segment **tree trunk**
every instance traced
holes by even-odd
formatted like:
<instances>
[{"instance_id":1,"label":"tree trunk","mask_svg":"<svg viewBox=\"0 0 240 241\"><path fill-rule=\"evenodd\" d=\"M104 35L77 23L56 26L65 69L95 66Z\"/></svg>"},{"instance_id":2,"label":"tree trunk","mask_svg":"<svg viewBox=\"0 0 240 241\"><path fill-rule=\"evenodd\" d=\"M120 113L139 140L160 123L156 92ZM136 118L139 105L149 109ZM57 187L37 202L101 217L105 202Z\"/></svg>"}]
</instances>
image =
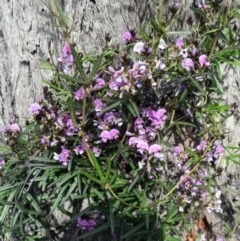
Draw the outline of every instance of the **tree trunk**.
<instances>
[{"instance_id":1,"label":"tree trunk","mask_svg":"<svg viewBox=\"0 0 240 241\"><path fill-rule=\"evenodd\" d=\"M1 104L0 113L0 126L7 125L11 115L16 114L20 117L20 123L23 123L23 119L28 115L28 109L29 105L38 99L42 91L42 77L48 77L47 73L39 70L39 59L46 60L49 56L48 44L54 52L53 58L57 63L57 58L61 51L64 41L57 27L56 19L51 10L50 1L46 0L23 0L19 1L13 0L3 0L0 6L0 51L2 55L0 63L0 100ZM91 0L61 0L59 2L63 10L76 27L72 41L78 44L77 48L89 51L100 51L105 43L105 34L110 33L113 37L113 44L120 44L121 40L121 34L125 31L128 24L134 27L136 27L148 20L151 14L151 8L148 1L140 0L121 0L111 1L103 0L99 1Z\"/></svg>"}]
</instances>

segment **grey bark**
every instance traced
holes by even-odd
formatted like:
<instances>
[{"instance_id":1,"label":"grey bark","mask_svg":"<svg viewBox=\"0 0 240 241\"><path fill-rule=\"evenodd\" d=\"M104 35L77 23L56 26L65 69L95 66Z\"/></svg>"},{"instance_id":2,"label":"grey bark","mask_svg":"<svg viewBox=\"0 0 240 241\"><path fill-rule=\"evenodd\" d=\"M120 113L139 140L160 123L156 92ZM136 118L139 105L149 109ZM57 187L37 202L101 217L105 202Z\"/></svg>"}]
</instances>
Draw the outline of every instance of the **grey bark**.
<instances>
[{"instance_id":1,"label":"grey bark","mask_svg":"<svg viewBox=\"0 0 240 241\"><path fill-rule=\"evenodd\" d=\"M48 48L49 42L54 52L53 59L56 61L64 42L63 38L57 28L57 22L50 9L50 1L46 0L2 0L0 7L0 50L2 57L0 61L0 126L7 125L11 114L15 114L19 115L21 124L28 113L27 111L30 104L37 100L42 91L42 75L47 76L46 73L39 71L39 59L45 60L49 57ZM135 27L149 19L151 13L151 9L148 1L126 0L119 0L113 1L103 0L99 1L91 0L61 0L59 2L63 10L68 16L70 21L73 20L76 27L72 41L77 43L79 49L83 49L87 51L99 51L104 46L105 40L105 33L110 33L113 37L113 43L120 44L121 35L129 24Z\"/></svg>"}]
</instances>

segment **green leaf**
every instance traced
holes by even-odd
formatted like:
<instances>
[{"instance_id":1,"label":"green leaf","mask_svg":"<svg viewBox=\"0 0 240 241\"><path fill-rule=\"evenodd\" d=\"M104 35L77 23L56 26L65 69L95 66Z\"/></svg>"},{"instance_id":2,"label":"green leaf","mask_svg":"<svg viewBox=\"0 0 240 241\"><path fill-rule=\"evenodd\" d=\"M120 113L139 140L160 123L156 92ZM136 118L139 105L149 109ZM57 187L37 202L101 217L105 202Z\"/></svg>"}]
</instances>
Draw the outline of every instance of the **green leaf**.
<instances>
[{"instance_id":1,"label":"green leaf","mask_svg":"<svg viewBox=\"0 0 240 241\"><path fill-rule=\"evenodd\" d=\"M96 194L98 198L104 202L105 200L104 195L95 188L92 187L91 189L91 193L92 193Z\"/></svg>"},{"instance_id":2,"label":"green leaf","mask_svg":"<svg viewBox=\"0 0 240 241\"><path fill-rule=\"evenodd\" d=\"M131 237L133 235L139 230L143 229L144 225L145 227L145 222L139 222L141 223L136 226L130 229L131 230L127 232L122 236L121 240L123 240L123 239Z\"/></svg>"},{"instance_id":3,"label":"green leaf","mask_svg":"<svg viewBox=\"0 0 240 241\"><path fill-rule=\"evenodd\" d=\"M94 182L100 184L102 184L102 182L98 179L86 172L82 170L81 169L81 173L88 178Z\"/></svg>"},{"instance_id":4,"label":"green leaf","mask_svg":"<svg viewBox=\"0 0 240 241\"><path fill-rule=\"evenodd\" d=\"M101 64L104 54L101 54L95 62L93 66L93 68L89 76L89 81L92 81L92 79L95 75L99 69L101 65Z\"/></svg>"},{"instance_id":5,"label":"green leaf","mask_svg":"<svg viewBox=\"0 0 240 241\"><path fill-rule=\"evenodd\" d=\"M73 98L71 95L68 99L69 107L70 114L73 124L75 128L78 128L78 123L77 123L75 111L73 103Z\"/></svg>"},{"instance_id":6,"label":"green leaf","mask_svg":"<svg viewBox=\"0 0 240 241\"><path fill-rule=\"evenodd\" d=\"M102 114L111 110L117 107L123 103L123 101L121 100L119 101L118 101L112 104L106 108L101 111L101 115Z\"/></svg>"},{"instance_id":7,"label":"green leaf","mask_svg":"<svg viewBox=\"0 0 240 241\"><path fill-rule=\"evenodd\" d=\"M84 81L74 77L64 74L57 74L62 78L68 80L74 83L78 83L83 85L84 84L86 83Z\"/></svg>"},{"instance_id":8,"label":"green leaf","mask_svg":"<svg viewBox=\"0 0 240 241\"><path fill-rule=\"evenodd\" d=\"M193 124L188 122L183 122L179 121L177 122L176 123L176 124L186 126L195 127L197 126Z\"/></svg>"},{"instance_id":9,"label":"green leaf","mask_svg":"<svg viewBox=\"0 0 240 241\"><path fill-rule=\"evenodd\" d=\"M109 225L111 224L107 223L103 225L99 227L98 227L91 231L89 231L83 234L79 237L75 239L76 241L84 239L88 237L92 237L94 235L98 234L100 237L104 230L106 230L111 226Z\"/></svg>"},{"instance_id":10,"label":"green leaf","mask_svg":"<svg viewBox=\"0 0 240 241\"><path fill-rule=\"evenodd\" d=\"M55 201L51 207L49 214L48 213L47 217L50 218L52 214L61 201L64 197L64 193L65 191L68 187L69 185L67 184L69 183L65 184L65 186L61 187L60 192L57 194L58 196Z\"/></svg>"},{"instance_id":11,"label":"green leaf","mask_svg":"<svg viewBox=\"0 0 240 241\"><path fill-rule=\"evenodd\" d=\"M4 221L6 217L7 214L9 213L10 205L6 205L1 211L0 222L0 224L4 223ZM8 202L12 202L16 192L16 190L13 190L9 196L7 200Z\"/></svg>"},{"instance_id":12,"label":"green leaf","mask_svg":"<svg viewBox=\"0 0 240 241\"><path fill-rule=\"evenodd\" d=\"M82 78L84 82L84 84L87 84L88 83L88 79L84 71L81 61L78 56L73 44L70 45L72 55L73 55L75 63L76 63L76 66L78 70L79 71Z\"/></svg>"},{"instance_id":13,"label":"green leaf","mask_svg":"<svg viewBox=\"0 0 240 241\"><path fill-rule=\"evenodd\" d=\"M190 77L188 78L190 78L193 85L194 86L202 93L204 93L204 91L198 81L197 82L194 78Z\"/></svg>"},{"instance_id":14,"label":"green leaf","mask_svg":"<svg viewBox=\"0 0 240 241\"><path fill-rule=\"evenodd\" d=\"M45 79L42 80L43 82L44 83L52 88L53 90L60 91L60 88L49 81Z\"/></svg>"},{"instance_id":15,"label":"green leaf","mask_svg":"<svg viewBox=\"0 0 240 241\"><path fill-rule=\"evenodd\" d=\"M41 60L39 60L39 61L41 65L40 69L41 67L41 69L50 70L54 70L54 68L49 62Z\"/></svg>"},{"instance_id":16,"label":"green leaf","mask_svg":"<svg viewBox=\"0 0 240 241\"><path fill-rule=\"evenodd\" d=\"M205 13L197 8L196 8L192 6L190 7L188 7L198 15L203 18L207 23L208 21L208 20Z\"/></svg>"},{"instance_id":17,"label":"green leaf","mask_svg":"<svg viewBox=\"0 0 240 241\"><path fill-rule=\"evenodd\" d=\"M62 24L66 26L64 27L68 27L68 23L67 19L60 6L57 0L53 0L55 6L59 15L58 16Z\"/></svg>"},{"instance_id":18,"label":"green leaf","mask_svg":"<svg viewBox=\"0 0 240 241\"><path fill-rule=\"evenodd\" d=\"M216 76L213 74L212 77L213 75L213 79L217 88L220 93L223 93L223 90L222 86L219 82Z\"/></svg>"},{"instance_id":19,"label":"green leaf","mask_svg":"<svg viewBox=\"0 0 240 241\"><path fill-rule=\"evenodd\" d=\"M95 156L91 150L92 149L90 149L87 147L86 151L90 160L92 161L90 162L94 165L94 169L95 168L102 183L103 183L104 179L103 175L102 170Z\"/></svg>"}]
</instances>

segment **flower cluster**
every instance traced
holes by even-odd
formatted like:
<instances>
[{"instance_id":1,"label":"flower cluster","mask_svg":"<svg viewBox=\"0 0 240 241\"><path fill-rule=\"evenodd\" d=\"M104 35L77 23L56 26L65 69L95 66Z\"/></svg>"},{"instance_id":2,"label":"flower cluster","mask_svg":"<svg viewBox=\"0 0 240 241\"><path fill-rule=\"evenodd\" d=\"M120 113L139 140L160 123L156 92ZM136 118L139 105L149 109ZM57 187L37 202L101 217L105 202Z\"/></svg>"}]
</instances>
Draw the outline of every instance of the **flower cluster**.
<instances>
[{"instance_id":1,"label":"flower cluster","mask_svg":"<svg viewBox=\"0 0 240 241\"><path fill-rule=\"evenodd\" d=\"M93 219L88 219L90 220L78 218L77 221L77 228L78 226L81 230L86 231L90 231L94 229L97 225L96 221Z\"/></svg>"},{"instance_id":2,"label":"flower cluster","mask_svg":"<svg viewBox=\"0 0 240 241\"><path fill-rule=\"evenodd\" d=\"M70 73L72 68L74 64L74 60L72 55L71 53L71 49L69 45L67 44L65 44L62 49L62 52L59 58L58 57L58 62L62 64L62 68L63 72L68 74Z\"/></svg>"}]
</instances>

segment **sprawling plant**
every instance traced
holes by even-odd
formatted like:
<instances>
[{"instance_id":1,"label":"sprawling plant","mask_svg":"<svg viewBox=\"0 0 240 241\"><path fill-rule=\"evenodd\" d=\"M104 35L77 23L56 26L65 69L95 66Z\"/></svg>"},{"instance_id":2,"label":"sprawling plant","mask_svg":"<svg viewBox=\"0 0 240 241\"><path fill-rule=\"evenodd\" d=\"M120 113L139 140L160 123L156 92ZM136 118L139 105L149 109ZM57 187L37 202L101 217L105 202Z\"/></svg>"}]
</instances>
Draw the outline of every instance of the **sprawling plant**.
<instances>
[{"instance_id":1,"label":"sprawling plant","mask_svg":"<svg viewBox=\"0 0 240 241\"><path fill-rule=\"evenodd\" d=\"M230 116L236 114L236 104L229 106L222 103L221 98L223 92L222 83L221 64L225 63L239 67L239 36L235 21L239 18L238 8L233 8L231 3L224 5L221 0L200 1L198 5L190 7L192 14L186 16L187 31L172 31L177 21L183 21L184 6L176 3L163 4L152 21L138 32L129 25L121 40L127 45L120 50L112 46L110 35L106 36L106 45L99 55L87 54L77 51L74 44L70 42L71 36L67 19L55 1L56 16L66 39L56 65L52 62L41 61L42 67L52 73L52 78L43 80L46 85L39 101L31 105L29 109L30 115L24 127L19 127L16 117L11 119L9 126L2 128L3 137L0 157L0 184L0 224L1 232L7 240L67 240L67 234L71 233L69 240L96 240L100 237L104 240L180 240L184 237L188 240L221 240L218 235L200 228L199 233L193 231L193 222L199 219L199 213L204 209L210 212L221 212L221 187L234 188L234 173L228 174L220 187L217 181L229 160L236 162L238 147L227 148L222 141L228 133L224 126L224 121ZM65 223L58 223L54 215L56 210L66 215ZM86 208L81 207L85 200L90 201ZM66 208L66 203L70 203L70 208Z\"/></svg>"}]
</instances>

